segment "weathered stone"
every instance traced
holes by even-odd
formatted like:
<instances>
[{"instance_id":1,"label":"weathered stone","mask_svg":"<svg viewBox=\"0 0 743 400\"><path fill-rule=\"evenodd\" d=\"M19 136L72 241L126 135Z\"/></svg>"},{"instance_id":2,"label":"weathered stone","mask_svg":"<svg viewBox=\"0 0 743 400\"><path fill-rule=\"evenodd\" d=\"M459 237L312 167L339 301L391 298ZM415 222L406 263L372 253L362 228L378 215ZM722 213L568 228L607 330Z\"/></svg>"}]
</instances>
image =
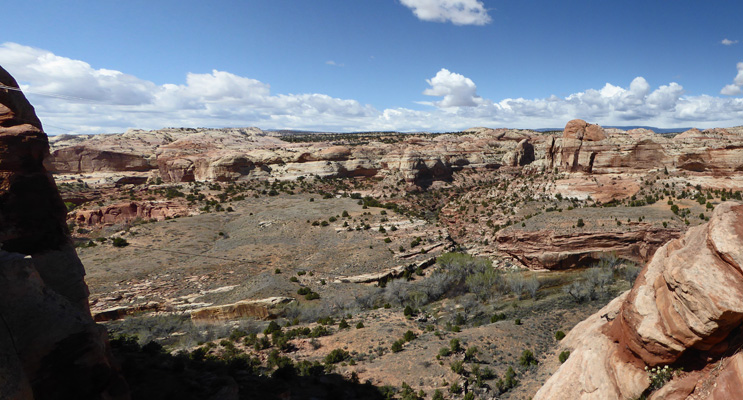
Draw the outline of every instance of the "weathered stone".
<instances>
[{"instance_id":1,"label":"weathered stone","mask_svg":"<svg viewBox=\"0 0 743 400\"><path fill-rule=\"evenodd\" d=\"M682 362L681 357L686 354L696 355L698 362L717 362L734 342L743 317L743 205L731 201L718 205L708 223L691 229L681 238L670 241L659 249L637 279L632 290L615 299L606 307L575 327L562 343L571 350L571 356L537 393L534 399L615 399L638 398L650 384L650 374L643 368ZM734 398L740 390L743 373L743 359L736 356L720 362L727 369L720 374L700 370L671 382L668 387L654 394L652 398L685 398L694 390L690 398Z\"/></svg>"},{"instance_id":2,"label":"weathered stone","mask_svg":"<svg viewBox=\"0 0 743 400\"><path fill-rule=\"evenodd\" d=\"M20 91L0 89L0 207L0 317L0 397L18 399L129 399L127 386L119 374L109 347L105 330L93 323L88 306L88 291L84 279L84 269L71 245L65 221L66 209L51 177L42 163L49 150L47 138L31 106ZM0 83L17 88L17 83L4 69L0 68Z\"/></svg>"},{"instance_id":3,"label":"weathered stone","mask_svg":"<svg viewBox=\"0 0 743 400\"><path fill-rule=\"evenodd\" d=\"M271 297L271 298L255 300L245 300L230 304L202 308L192 311L190 315L193 321L204 322L216 322L233 320L243 318L255 318L264 320L278 317L282 311L280 307L293 301L295 299L284 297Z\"/></svg>"}]
</instances>

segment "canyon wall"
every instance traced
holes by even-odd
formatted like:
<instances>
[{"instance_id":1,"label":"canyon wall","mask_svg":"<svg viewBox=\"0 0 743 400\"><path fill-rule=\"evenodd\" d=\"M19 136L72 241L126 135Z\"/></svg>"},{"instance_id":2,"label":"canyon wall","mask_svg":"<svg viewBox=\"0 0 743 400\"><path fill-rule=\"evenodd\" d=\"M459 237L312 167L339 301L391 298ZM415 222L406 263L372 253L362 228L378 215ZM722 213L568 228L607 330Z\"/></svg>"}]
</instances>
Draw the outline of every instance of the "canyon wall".
<instances>
[{"instance_id":1,"label":"canyon wall","mask_svg":"<svg viewBox=\"0 0 743 400\"><path fill-rule=\"evenodd\" d=\"M129 399L127 383L121 377L108 345L106 330L93 322L88 306L88 290L84 280L85 271L71 244L66 224L66 210L51 176L43 166L44 158L50 153L47 138L33 108L19 90L0 89L0 318L0 397L11 399ZM17 82L0 66L0 84L18 88Z\"/></svg>"}]
</instances>

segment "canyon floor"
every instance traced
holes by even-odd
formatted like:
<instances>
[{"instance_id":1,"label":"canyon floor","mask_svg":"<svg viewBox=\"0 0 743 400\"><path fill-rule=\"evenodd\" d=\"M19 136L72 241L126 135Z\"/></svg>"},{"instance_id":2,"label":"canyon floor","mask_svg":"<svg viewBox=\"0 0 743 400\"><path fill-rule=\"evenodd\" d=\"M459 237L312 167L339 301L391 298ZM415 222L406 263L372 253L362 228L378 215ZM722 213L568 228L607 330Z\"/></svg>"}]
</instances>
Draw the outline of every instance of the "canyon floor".
<instances>
[{"instance_id":1,"label":"canyon floor","mask_svg":"<svg viewBox=\"0 0 743 400\"><path fill-rule=\"evenodd\" d=\"M405 196L381 195L399 206L395 207L359 194L375 191L362 183L351 193L331 189L349 182L320 181L302 186L279 185L185 184L168 186L184 195L163 199L163 186L115 189L95 201L116 203L148 196L179 203L181 214L161 220L123 219L110 224L72 225L78 243L77 252L86 267L92 313L115 335L134 335L142 346L154 340L173 353L204 350L213 355L242 351L267 364L275 348L294 362L321 362L337 348L348 352L348 358L333 366L333 372L381 387L403 388L403 383L431 397L436 389L453 398L463 395L450 393L453 382L485 398L530 398L559 365L555 333L566 332L631 284L619 264L612 266L604 283L589 282L590 267L560 271L532 271L518 266L518 261L485 245L467 211L445 214L441 210L457 204L483 204L477 193L490 193L500 183L484 184L476 191L462 191L465 201L454 186ZM642 206L592 207L588 201L552 199L540 202L520 200L516 221L510 229L526 232L558 225L579 233L576 220L584 219L584 229L605 225L621 231L656 225L684 226L683 220L673 213L666 201ZM244 341L252 333L261 338L270 321L239 312L216 322L192 317L192 312L235 303L274 297L292 298L292 302L269 311L284 331L324 328L319 336L299 335L282 348L268 339L266 346ZM440 275L450 267L434 261L444 253L469 249L473 254L486 253L499 274L483 295L464 282L441 282ZM580 299L568 293L566 289L574 281L596 292ZM505 379L509 366L515 370L518 384L512 387L497 381ZM415 337L396 352L391 349L409 330ZM677 203L696 212L705 208L695 201L681 199ZM461 341L462 351L444 355L454 339ZM410 210L432 209L441 216L437 219ZM525 351L533 352L537 364L521 362ZM320 298L309 299L297 292L306 287ZM185 198L193 193L206 195L189 205ZM78 184L75 194L98 190ZM229 192L217 209L211 200ZM536 180L516 177L511 186ZM61 185L63 196L70 193L71 184ZM538 281L538 288L528 290L527 282ZM477 348L477 353L465 356L467 348ZM511 197L514 193L505 189L500 196ZM455 225L457 240L448 233ZM431 286L442 294L430 295ZM76 222L74 209L69 220Z\"/></svg>"}]
</instances>

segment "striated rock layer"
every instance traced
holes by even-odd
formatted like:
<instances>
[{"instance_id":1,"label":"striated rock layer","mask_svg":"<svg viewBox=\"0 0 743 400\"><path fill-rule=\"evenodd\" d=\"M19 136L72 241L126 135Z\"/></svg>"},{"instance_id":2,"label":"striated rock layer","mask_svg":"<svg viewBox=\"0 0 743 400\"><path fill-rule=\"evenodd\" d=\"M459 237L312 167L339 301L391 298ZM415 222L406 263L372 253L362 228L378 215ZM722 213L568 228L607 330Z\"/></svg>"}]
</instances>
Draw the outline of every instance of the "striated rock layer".
<instances>
[{"instance_id":1,"label":"striated rock layer","mask_svg":"<svg viewBox=\"0 0 743 400\"><path fill-rule=\"evenodd\" d=\"M553 270L570 268L576 265L585 265L598 260L603 254L612 253L622 258L638 262L647 262L656 250L669 240L679 237L681 232L677 230L657 227L647 224L639 224L639 227L625 231L608 229L600 231L591 231L576 233L559 231L552 229L529 231L517 229L508 229L500 231L496 237L496 249L511 256L530 269L548 269Z\"/></svg>"},{"instance_id":2,"label":"striated rock layer","mask_svg":"<svg viewBox=\"0 0 743 400\"><path fill-rule=\"evenodd\" d=\"M727 399L733 393L739 393L741 362L740 352L727 359L740 345L740 328L743 321L743 205L727 201L716 208L709 223L692 228L681 238L670 241L659 249L641 273L632 290L616 299L603 309L574 328L562 344L572 350L570 357L536 394L535 399L622 399L639 397L650 386L650 375L644 367L670 365L677 367L686 366L691 372L676 379L650 398L681 399L691 395L697 399ZM715 362L715 369L703 366Z\"/></svg>"},{"instance_id":3,"label":"striated rock layer","mask_svg":"<svg viewBox=\"0 0 743 400\"><path fill-rule=\"evenodd\" d=\"M49 150L47 138L33 108L20 91L0 89L0 318L0 397L11 399L128 399L128 387L119 374L108 345L105 329L97 326L92 320L88 306L88 290L84 280L84 269L70 242L65 222L66 210L50 174L44 168L43 161ZM17 82L0 66L0 84L18 88Z\"/></svg>"},{"instance_id":4,"label":"striated rock layer","mask_svg":"<svg viewBox=\"0 0 743 400\"><path fill-rule=\"evenodd\" d=\"M354 177L359 176L385 178L425 187L436 181L450 181L454 172L467 168L480 169L498 168L505 163L510 166L523 166L535 161L534 146L528 141L536 134L517 131L482 129L459 135L442 135L427 140L413 135L408 139L394 144L375 141L362 145L338 145L328 142L306 143L287 143L257 128L196 130L183 128L152 131L131 131L121 134L76 136L65 135L52 138L52 153L46 164L51 171L58 173L74 173L150 171L168 182L213 181L233 181L243 179L294 179L300 176L341 177Z\"/></svg>"}]
</instances>

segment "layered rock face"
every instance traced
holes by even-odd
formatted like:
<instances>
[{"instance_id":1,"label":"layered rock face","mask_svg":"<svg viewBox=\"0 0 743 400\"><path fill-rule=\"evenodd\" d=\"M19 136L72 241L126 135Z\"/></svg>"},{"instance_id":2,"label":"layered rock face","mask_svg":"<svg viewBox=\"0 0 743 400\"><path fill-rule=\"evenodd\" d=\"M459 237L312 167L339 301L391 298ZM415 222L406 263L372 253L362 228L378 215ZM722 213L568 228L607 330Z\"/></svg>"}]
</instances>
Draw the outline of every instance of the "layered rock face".
<instances>
[{"instance_id":1,"label":"layered rock face","mask_svg":"<svg viewBox=\"0 0 743 400\"><path fill-rule=\"evenodd\" d=\"M137 220L143 220L145 221L153 219L161 220L178 216L188 215L189 210L185 207L171 202L163 202L131 201L133 202L118 203L92 210L86 210L78 211L75 215L75 222L79 225L83 226L87 225L127 223Z\"/></svg>"},{"instance_id":2,"label":"layered rock face","mask_svg":"<svg viewBox=\"0 0 743 400\"><path fill-rule=\"evenodd\" d=\"M433 182L451 180L453 173L464 168L499 168L506 152L508 166L523 166L535 161L534 146L528 141L532 136L523 132L485 129L471 132L465 135L442 135L426 141L416 136L399 143L372 142L364 145L337 145L327 142L308 144L288 143L256 128L199 130L189 129L166 129L155 131L131 131L118 135L58 136L51 141L53 151L46 164L50 171L61 173L75 173L151 171L167 182L214 181L231 181L256 178L295 179L300 176L338 177L373 176L401 180L413 185L428 186Z\"/></svg>"},{"instance_id":3,"label":"layered rock face","mask_svg":"<svg viewBox=\"0 0 743 400\"><path fill-rule=\"evenodd\" d=\"M19 91L0 89L0 314L0 397L11 399L128 399L127 385L119 375L108 346L106 331L93 323L88 307L88 291L84 279L84 269L70 243L65 221L66 209L50 175L43 166L43 161L49 150L47 138L33 108ZM16 81L0 66L0 83L12 87L18 87Z\"/></svg>"},{"instance_id":4,"label":"layered rock face","mask_svg":"<svg viewBox=\"0 0 743 400\"><path fill-rule=\"evenodd\" d=\"M650 374L644 368L671 364L675 367L686 366L687 373L676 378L665 387L652 394L651 398L680 399L687 398L726 399L739 388L743 359L736 351L741 341L739 333L743 317L743 205L729 201L718 206L707 224L692 228L681 238L669 242L658 250L638 278L632 290L616 299L606 307L574 328L562 344L572 350L570 357L536 394L535 399L622 399L639 397L650 385ZM704 364L715 364L715 368L705 367Z\"/></svg>"},{"instance_id":5,"label":"layered rock face","mask_svg":"<svg viewBox=\"0 0 743 400\"><path fill-rule=\"evenodd\" d=\"M555 138L545 143L545 154L546 164L565 172L584 172L596 174L607 174L666 169L728 176L743 170L743 135L736 128L728 129L718 128L702 132L696 129L685 132L670 139L646 130L636 130L608 134L601 126L589 124L582 120L573 120L568 122L561 138Z\"/></svg>"},{"instance_id":6,"label":"layered rock face","mask_svg":"<svg viewBox=\"0 0 743 400\"><path fill-rule=\"evenodd\" d=\"M576 233L561 232L554 230L527 231L515 229L501 231L496 238L498 250L513 257L531 269L547 269L554 270L570 268L576 265L585 265L599 260L601 256L611 252L622 258L639 262L647 262L656 250L669 240L677 237L682 233L677 230L648 226L640 226L636 229L624 231L613 231L609 229L600 231Z\"/></svg>"}]
</instances>

